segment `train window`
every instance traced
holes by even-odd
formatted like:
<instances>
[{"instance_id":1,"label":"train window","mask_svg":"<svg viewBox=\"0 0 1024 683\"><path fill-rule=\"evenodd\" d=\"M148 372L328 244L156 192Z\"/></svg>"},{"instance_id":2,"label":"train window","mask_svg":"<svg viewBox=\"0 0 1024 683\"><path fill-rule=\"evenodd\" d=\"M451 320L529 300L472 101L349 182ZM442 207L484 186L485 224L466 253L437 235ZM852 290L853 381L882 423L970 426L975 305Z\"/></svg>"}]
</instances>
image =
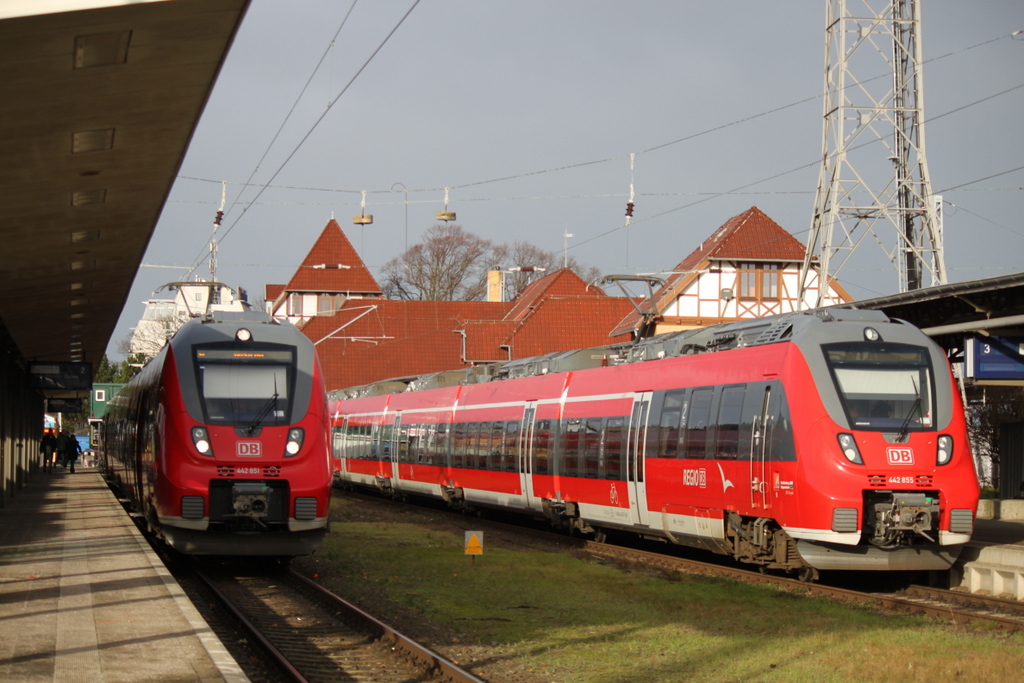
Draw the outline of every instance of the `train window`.
<instances>
[{"instance_id":1,"label":"train window","mask_svg":"<svg viewBox=\"0 0 1024 683\"><path fill-rule=\"evenodd\" d=\"M510 421L505 423L505 433L502 470L508 472L513 472L517 471L517 458L519 443L519 421Z\"/></svg>"},{"instance_id":2,"label":"train window","mask_svg":"<svg viewBox=\"0 0 1024 683\"><path fill-rule=\"evenodd\" d=\"M430 451L432 459L432 464L445 465L447 461L447 448L448 424L438 424L435 429L431 431L431 438Z\"/></svg>"},{"instance_id":3,"label":"train window","mask_svg":"<svg viewBox=\"0 0 1024 683\"><path fill-rule=\"evenodd\" d=\"M481 422L475 424L473 444L475 444L475 456L472 462L472 467L479 469L486 470L487 466L487 458L489 449L490 431L490 422Z\"/></svg>"},{"instance_id":4,"label":"train window","mask_svg":"<svg viewBox=\"0 0 1024 683\"><path fill-rule=\"evenodd\" d=\"M736 459L738 451L739 437L739 429L745 392L745 386L727 386L722 389L717 422L717 432L715 456L720 459Z\"/></svg>"},{"instance_id":5,"label":"train window","mask_svg":"<svg viewBox=\"0 0 1024 683\"><path fill-rule=\"evenodd\" d=\"M569 418L563 422L561 433L561 467L560 474L567 477L579 477L580 436L582 420L578 418Z\"/></svg>"},{"instance_id":6,"label":"train window","mask_svg":"<svg viewBox=\"0 0 1024 683\"><path fill-rule=\"evenodd\" d=\"M550 452L553 428L557 423L553 420L545 419L535 421L534 426L533 443L534 473L539 474L547 474L551 473L550 464Z\"/></svg>"},{"instance_id":7,"label":"train window","mask_svg":"<svg viewBox=\"0 0 1024 683\"><path fill-rule=\"evenodd\" d=\"M503 465L504 441L505 431L505 423L500 421L496 421L491 424L490 446L488 454L488 470L496 472L502 471Z\"/></svg>"},{"instance_id":8,"label":"train window","mask_svg":"<svg viewBox=\"0 0 1024 683\"><path fill-rule=\"evenodd\" d=\"M452 451L451 466L460 468L464 466L464 461L466 453L467 444L468 424L459 422L452 425Z\"/></svg>"},{"instance_id":9,"label":"train window","mask_svg":"<svg viewBox=\"0 0 1024 683\"><path fill-rule=\"evenodd\" d=\"M603 441L603 479L610 480L622 480L622 469L621 465L624 435L625 417L609 417L606 423Z\"/></svg>"},{"instance_id":10,"label":"train window","mask_svg":"<svg viewBox=\"0 0 1024 683\"><path fill-rule=\"evenodd\" d=\"M603 422L603 418L588 418L583 424L581 438L582 470L579 475L589 478L600 478L600 455L601 433Z\"/></svg>"},{"instance_id":11,"label":"train window","mask_svg":"<svg viewBox=\"0 0 1024 683\"><path fill-rule=\"evenodd\" d=\"M693 390L691 397L689 413L686 425L686 439L684 453L684 458L695 459L701 459L706 458L707 436L714 390L710 388Z\"/></svg>"},{"instance_id":12,"label":"train window","mask_svg":"<svg viewBox=\"0 0 1024 683\"><path fill-rule=\"evenodd\" d=\"M256 426L268 424L288 424L291 413L291 392L295 378L295 348L290 346L263 344L252 344L242 347L233 342L194 346L196 374L202 408L206 421L215 424L238 426Z\"/></svg>"},{"instance_id":13,"label":"train window","mask_svg":"<svg viewBox=\"0 0 1024 683\"><path fill-rule=\"evenodd\" d=\"M410 451L410 426L406 424L401 424L396 431L397 437L398 461L406 463L411 462Z\"/></svg>"},{"instance_id":14,"label":"train window","mask_svg":"<svg viewBox=\"0 0 1024 683\"><path fill-rule=\"evenodd\" d=\"M677 454L680 432L681 421L685 394L684 390L673 390L665 393L661 413L656 444L656 449L654 453L648 453L648 457L676 458Z\"/></svg>"},{"instance_id":15,"label":"train window","mask_svg":"<svg viewBox=\"0 0 1024 683\"><path fill-rule=\"evenodd\" d=\"M879 430L924 430L933 428L933 384L928 349L908 345L859 342L827 345L823 347L824 353L848 419L854 429Z\"/></svg>"}]
</instances>

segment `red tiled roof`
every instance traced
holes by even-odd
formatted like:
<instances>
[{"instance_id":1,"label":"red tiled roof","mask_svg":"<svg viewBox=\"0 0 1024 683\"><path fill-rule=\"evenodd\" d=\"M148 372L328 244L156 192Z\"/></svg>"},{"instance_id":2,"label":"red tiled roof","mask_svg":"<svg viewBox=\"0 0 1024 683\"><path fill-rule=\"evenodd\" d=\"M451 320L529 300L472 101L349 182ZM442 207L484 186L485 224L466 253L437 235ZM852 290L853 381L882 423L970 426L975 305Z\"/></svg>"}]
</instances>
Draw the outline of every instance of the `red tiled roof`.
<instances>
[{"instance_id":1,"label":"red tiled roof","mask_svg":"<svg viewBox=\"0 0 1024 683\"><path fill-rule=\"evenodd\" d=\"M665 284L655 292L654 297L659 311L676 298L700 273L710 261L769 261L802 262L805 251L805 246L755 206L742 213L731 218L673 269ZM633 330L639 324L640 316L633 310L615 326L614 333L619 334Z\"/></svg>"},{"instance_id":2,"label":"red tiled roof","mask_svg":"<svg viewBox=\"0 0 1024 683\"><path fill-rule=\"evenodd\" d=\"M605 345L629 340L629 333L610 338L609 332L632 306L629 300L623 297L605 297L601 298L583 297L547 297L537 305L530 316L504 343L510 346L513 360L552 352Z\"/></svg>"},{"instance_id":3,"label":"red tiled roof","mask_svg":"<svg viewBox=\"0 0 1024 683\"><path fill-rule=\"evenodd\" d=\"M513 308L505 318L509 320L520 320L528 314L530 309L541 299L548 296L577 296L608 297L600 288L590 288L576 273L569 269L560 269L535 281L526 287L515 299Z\"/></svg>"},{"instance_id":4,"label":"red tiled roof","mask_svg":"<svg viewBox=\"0 0 1024 683\"><path fill-rule=\"evenodd\" d=\"M337 222L332 218L327 224L319 237L285 288L287 291L382 295L381 289L345 235ZM327 266L320 269L314 266ZM347 268L338 268L339 264Z\"/></svg>"},{"instance_id":5,"label":"red tiled roof","mask_svg":"<svg viewBox=\"0 0 1024 683\"><path fill-rule=\"evenodd\" d=\"M281 284L265 284L265 300L269 302L274 302L280 294L284 291L285 285Z\"/></svg>"}]
</instances>

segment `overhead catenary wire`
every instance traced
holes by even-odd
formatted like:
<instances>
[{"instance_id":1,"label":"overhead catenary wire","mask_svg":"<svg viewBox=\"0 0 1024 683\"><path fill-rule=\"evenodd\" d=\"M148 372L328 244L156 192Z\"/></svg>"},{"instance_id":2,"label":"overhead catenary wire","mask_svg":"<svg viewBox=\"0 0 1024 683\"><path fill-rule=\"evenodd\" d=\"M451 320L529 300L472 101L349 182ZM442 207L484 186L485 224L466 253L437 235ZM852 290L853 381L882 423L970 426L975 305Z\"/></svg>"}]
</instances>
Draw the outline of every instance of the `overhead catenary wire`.
<instances>
[{"instance_id":1,"label":"overhead catenary wire","mask_svg":"<svg viewBox=\"0 0 1024 683\"><path fill-rule=\"evenodd\" d=\"M359 68L321 114L313 123L270 177L236 217L228 228L223 233L222 240L229 234L238 223L252 204L259 198L269 185L280 173L291 160L320 124L338 101L359 77L384 46L401 26L416 7L421 0L413 0L412 4ZM352 10L351 6L349 11L338 30L340 32ZM197 258L191 274L199 265ZM320 60L321 65L330 48ZM251 181L256 169L248 180ZM298 99L291 109L295 109Z\"/></svg>"},{"instance_id":2,"label":"overhead catenary wire","mask_svg":"<svg viewBox=\"0 0 1024 683\"><path fill-rule=\"evenodd\" d=\"M420 0L415 0L407 11L333 100L329 102L328 107L312 125L269 179L265 183L253 184L251 181L265 160L270 148L275 143L284 127L284 121L247 181L240 185L241 189L231 206L234 207L240 200L241 193L245 188L256 186L260 188L254 197L247 202L241 214L237 215L224 233L222 238L227 236L239 222L250 207L254 205L267 188L273 187L272 182L289 162L324 118L329 110L348 89L388 41L418 4ZM819 99L822 95L816 95L778 107L770 109L659 144L647 148L630 154L631 168L636 156L646 154L776 113ZM621 159L625 155L622 155L569 164L501 177L449 186L449 189L461 189L559 171L575 169ZM642 220L648 221L690 207L716 197L739 193L743 190L757 184L771 180L807 167L805 165L721 192L710 193L696 201L658 213ZM928 59L925 63L932 62L952 56L999 41L1011 36L1005 34ZM974 105L1013 91L1024 86L1021 84L930 119L932 121ZM599 235L576 243L573 248L580 247L590 242L618 231L635 222L629 219L625 224L611 229ZM361 192L356 190L325 188L296 188L289 186L279 186L294 189L335 192ZM331 51L330 45L321 57L320 61L303 88L303 94L315 74ZM486 198L465 198L461 201L494 201L501 198L488 197ZM352 11L353 3L335 35L336 39ZM616 196L611 194L594 193L578 197L595 197ZM418 192L432 192L441 188L427 188ZM631 184L630 200L635 200L635 193ZM192 272L197 268L201 257L197 257ZM291 115L298 103L297 99L288 115ZM384 192L388 190L370 190L371 193ZM532 197L525 197L521 199L535 199ZM884 78L884 74L874 78ZM412 199L409 203L419 203ZM663 196L671 193L659 193ZM817 160L810 165L818 164ZM332 38L331 45L335 44ZM426 200L422 203L430 203Z\"/></svg>"}]
</instances>

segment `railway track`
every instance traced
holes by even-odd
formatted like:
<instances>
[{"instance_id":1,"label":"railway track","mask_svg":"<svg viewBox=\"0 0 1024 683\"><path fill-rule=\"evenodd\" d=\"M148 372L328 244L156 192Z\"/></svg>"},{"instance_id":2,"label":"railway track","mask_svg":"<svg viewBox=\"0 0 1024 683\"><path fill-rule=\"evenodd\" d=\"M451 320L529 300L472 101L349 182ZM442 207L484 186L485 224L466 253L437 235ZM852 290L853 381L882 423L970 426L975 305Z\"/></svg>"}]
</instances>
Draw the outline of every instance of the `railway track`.
<instances>
[{"instance_id":1,"label":"railway track","mask_svg":"<svg viewBox=\"0 0 1024 683\"><path fill-rule=\"evenodd\" d=\"M727 576L744 582L774 585L812 595L904 613L922 613L960 625L974 621L987 623L996 628L1007 631L1024 631L1024 602L916 585L894 592L860 591L824 583L809 583L774 574L644 550L565 536L557 532L474 518L471 522L462 514L432 509L451 516L453 525L467 530L484 526L495 532L520 537L531 536L550 543L556 539L601 561L615 562L667 573L705 574L711 576ZM365 497L386 504L404 504L375 497Z\"/></svg>"},{"instance_id":2,"label":"railway track","mask_svg":"<svg viewBox=\"0 0 1024 683\"><path fill-rule=\"evenodd\" d=\"M480 679L408 638L308 579L288 569L274 573L244 574L197 570L197 577L249 633L252 640L290 681L338 681L386 683L483 683Z\"/></svg>"}]
</instances>

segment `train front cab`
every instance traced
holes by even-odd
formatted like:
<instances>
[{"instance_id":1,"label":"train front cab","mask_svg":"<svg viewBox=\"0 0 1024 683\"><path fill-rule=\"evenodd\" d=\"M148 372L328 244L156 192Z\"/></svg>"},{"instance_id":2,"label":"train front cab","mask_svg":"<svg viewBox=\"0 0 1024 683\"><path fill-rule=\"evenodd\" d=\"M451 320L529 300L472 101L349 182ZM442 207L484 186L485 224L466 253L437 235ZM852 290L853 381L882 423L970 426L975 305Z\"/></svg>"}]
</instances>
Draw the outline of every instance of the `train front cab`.
<instances>
[{"instance_id":1,"label":"train front cab","mask_svg":"<svg viewBox=\"0 0 1024 683\"><path fill-rule=\"evenodd\" d=\"M865 337L802 347L804 361L791 366L788 385L801 397L799 408L793 411L794 432L800 464L798 481L800 507L793 522L780 520L805 562L818 569L899 570L943 570L952 566L972 532L979 490L960 399L942 351L916 330L900 323L856 327Z\"/></svg>"},{"instance_id":2,"label":"train front cab","mask_svg":"<svg viewBox=\"0 0 1024 683\"><path fill-rule=\"evenodd\" d=\"M313 390L320 372L296 372L295 346L238 344L216 342L181 346L166 361L161 404L155 416L158 434L142 459L150 493L148 514L156 515L155 526L171 547L186 554L291 556L309 554L318 547L327 530L331 470L327 438L328 429L325 397Z\"/></svg>"}]
</instances>

